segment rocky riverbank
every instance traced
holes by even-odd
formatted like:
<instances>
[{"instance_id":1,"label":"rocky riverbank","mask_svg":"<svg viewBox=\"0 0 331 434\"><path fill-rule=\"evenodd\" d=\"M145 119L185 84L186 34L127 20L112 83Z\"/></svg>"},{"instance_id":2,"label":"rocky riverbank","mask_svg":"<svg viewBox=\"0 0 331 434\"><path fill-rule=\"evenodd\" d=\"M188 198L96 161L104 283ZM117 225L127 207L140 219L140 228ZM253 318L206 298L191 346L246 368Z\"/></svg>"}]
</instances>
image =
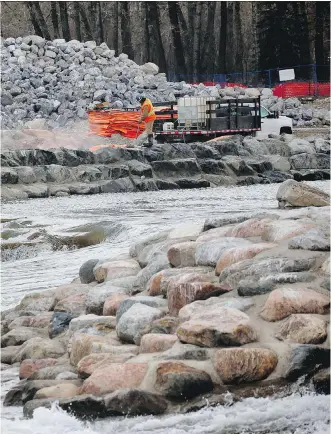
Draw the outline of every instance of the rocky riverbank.
<instances>
[{"instance_id":1,"label":"rocky riverbank","mask_svg":"<svg viewBox=\"0 0 331 434\"><path fill-rule=\"evenodd\" d=\"M302 207L297 209L281 209L247 218L232 218L208 219L202 224L186 223L135 243L128 253L110 261L105 258L84 262L79 271L79 277L69 284L26 296L16 308L2 313L1 361L3 370L12 364L19 365L20 383L6 394L5 405L24 405L24 414L30 418L37 407L50 407L56 400L60 407L83 419L123 415L156 414L191 411L210 405L229 404L245 397L291 393L291 384L301 377L302 383L311 383L318 393L329 393L329 370L330 358L328 328L330 278L329 195L292 179L280 185L277 195L279 208Z\"/></svg>"},{"instance_id":2,"label":"rocky riverbank","mask_svg":"<svg viewBox=\"0 0 331 434\"><path fill-rule=\"evenodd\" d=\"M146 191L186 188L203 188L224 185L247 185L265 183L282 182L287 179L304 180L317 180L330 179L330 143L329 136L321 137L310 136L305 139L297 139L290 135L284 135L261 139L250 137L234 136L215 142L187 144L183 143L155 145L151 149L123 148L102 148L95 152L83 149L68 149L64 148L19 150L4 150L1 155L2 173L2 198L6 200L68 195Z\"/></svg>"}]
</instances>

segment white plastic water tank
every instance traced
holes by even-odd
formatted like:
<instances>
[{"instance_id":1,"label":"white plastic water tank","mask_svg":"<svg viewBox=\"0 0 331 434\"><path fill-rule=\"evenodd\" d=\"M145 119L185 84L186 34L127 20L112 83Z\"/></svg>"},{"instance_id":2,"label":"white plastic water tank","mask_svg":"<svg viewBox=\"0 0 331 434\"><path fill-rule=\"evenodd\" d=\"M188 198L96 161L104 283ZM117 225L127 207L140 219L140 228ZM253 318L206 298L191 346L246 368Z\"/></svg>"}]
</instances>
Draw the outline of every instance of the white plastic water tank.
<instances>
[{"instance_id":1,"label":"white plastic water tank","mask_svg":"<svg viewBox=\"0 0 331 434\"><path fill-rule=\"evenodd\" d=\"M183 97L178 99L178 120L179 124L184 125L188 123L192 125L200 125L202 126L206 124L206 110L209 109L209 105L206 104L207 101L215 100L215 97L210 96L206 97Z\"/></svg>"},{"instance_id":2,"label":"white plastic water tank","mask_svg":"<svg viewBox=\"0 0 331 434\"><path fill-rule=\"evenodd\" d=\"M174 130L174 123L170 122L165 122L163 125L163 131L170 131Z\"/></svg>"}]
</instances>

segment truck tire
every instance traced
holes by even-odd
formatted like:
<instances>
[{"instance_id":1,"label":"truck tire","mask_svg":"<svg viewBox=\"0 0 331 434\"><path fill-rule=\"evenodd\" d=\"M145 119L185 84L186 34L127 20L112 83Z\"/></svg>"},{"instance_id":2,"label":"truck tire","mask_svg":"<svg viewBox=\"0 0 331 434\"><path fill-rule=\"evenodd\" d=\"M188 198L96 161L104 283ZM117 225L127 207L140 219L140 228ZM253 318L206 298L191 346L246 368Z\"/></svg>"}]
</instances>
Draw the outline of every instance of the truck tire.
<instances>
[{"instance_id":1,"label":"truck tire","mask_svg":"<svg viewBox=\"0 0 331 434\"><path fill-rule=\"evenodd\" d=\"M285 134L292 134L292 128L290 127L281 127L280 130L280 135Z\"/></svg>"}]
</instances>

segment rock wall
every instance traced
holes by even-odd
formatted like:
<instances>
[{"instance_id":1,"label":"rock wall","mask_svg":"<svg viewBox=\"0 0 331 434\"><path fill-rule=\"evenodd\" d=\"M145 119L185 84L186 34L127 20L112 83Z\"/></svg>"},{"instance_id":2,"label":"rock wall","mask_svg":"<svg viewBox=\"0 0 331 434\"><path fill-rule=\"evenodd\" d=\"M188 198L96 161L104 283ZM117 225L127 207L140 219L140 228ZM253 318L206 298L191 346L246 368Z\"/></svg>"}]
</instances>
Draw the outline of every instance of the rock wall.
<instances>
[{"instance_id":1,"label":"rock wall","mask_svg":"<svg viewBox=\"0 0 331 434\"><path fill-rule=\"evenodd\" d=\"M55 400L61 408L83 419L124 415L129 416L193 411L206 406L229 403L229 394L234 402L249 397L293 394L291 383L299 381L296 387L311 387L318 393L330 394L330 352L328 334L330 303L330 207L313 207L317 196L326 197L325 193L303 185L294 192L292 183L286 182L279 189L280 196L299 200L304 195L306 208L291 210L274 210L266 214L258 213L250 218L225 218L207 219L204 223L184 222L179 226L138 241L131 248L129 254L111 259L89 260L81 266L78 278L72 282L43 292L26 295L14 309L1 313L1 356L2 370L15 363L20 363L19 377L21 381L5 395L4 405L24 405L23 414L30 418L37 407L50 407Z\"/></svg>"},{"instance_id":2,"label":"rock wall","mask_svg":"<svg viewBox=\"0 0 331 434\"><path fill-rule=\"evenodd\" d=\"M287 179L304 180L313 180L330 179L330 141L326 138L293 139L289 134L265 139L235 136L216 142L188 144L183 143L156 145L149 149L123 148L102 148L95 152L62 148L45 150L41 149L8 151L3 151L1 155L2 170L1 174L3 199L27 198L110 192L148 191L183 188L202 188L223 185L246 185L264 183L282 182Z\"/></svg>"},{"instance_id":3,"label":"rock wall","mask_svg":"<svg viewBox=\"0 0 331 434\"><path fill-rule=\"evenodd\" d=\"M99 46L93 41L82 43L76 40L66 42L62 39L48 41L35 35L25 37L1 39L2 90L1 95L1 119L2 129L30 128L29 120L46 119L48 129L72 128L77 120L86 118L86 108L99 102L108 101L112 108L131 108L137 106L135 98L137 94L143 93L154 101L167 101L175 99L175 94L183 96L209 96L233 98L253 97L261 94L263 103L268 109L280 111L294 119L294 125L330 125L330 115L327 109L305 109L296 98L285 100L272 96L271 89L245 89L238 87L221 89L220 85L207 87L202 84L192 85L182 82L177 83L167 82L165 73L160 73L157 65L149 63L140 66L123 54L115 58L115 52L104 43Z\"/></svg>"}]
</instances>

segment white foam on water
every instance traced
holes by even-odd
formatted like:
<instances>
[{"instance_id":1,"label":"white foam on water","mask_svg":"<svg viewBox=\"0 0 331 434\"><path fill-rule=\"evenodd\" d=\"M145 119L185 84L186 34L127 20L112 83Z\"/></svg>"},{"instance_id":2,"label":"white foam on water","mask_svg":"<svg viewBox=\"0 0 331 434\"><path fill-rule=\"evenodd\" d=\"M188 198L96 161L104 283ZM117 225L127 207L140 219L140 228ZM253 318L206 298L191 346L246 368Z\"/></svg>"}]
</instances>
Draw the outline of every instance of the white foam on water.
<instances>
[{"instance_id":1,"label":"white foam on water","mask_svg":"<svg viewBox=\"0 0 331 434\"><path fill-rule=\"evenodd\" d=\"M329 419L330 407L329 396L308 394L296 394L283 398L248 398L229 407L220 406L212 408L206 408L196 412L187 414L176 414L159 417L150 416L131 418L113 418L85 423L80 421L54 406L50 409L40 408L35 410L33 419L27 420L18 419L12 420L4 420L2 424L3 432L7 434L144 434L255 434L327 434L329 430L330 418Z\"/></svg>"}]
</instances>

